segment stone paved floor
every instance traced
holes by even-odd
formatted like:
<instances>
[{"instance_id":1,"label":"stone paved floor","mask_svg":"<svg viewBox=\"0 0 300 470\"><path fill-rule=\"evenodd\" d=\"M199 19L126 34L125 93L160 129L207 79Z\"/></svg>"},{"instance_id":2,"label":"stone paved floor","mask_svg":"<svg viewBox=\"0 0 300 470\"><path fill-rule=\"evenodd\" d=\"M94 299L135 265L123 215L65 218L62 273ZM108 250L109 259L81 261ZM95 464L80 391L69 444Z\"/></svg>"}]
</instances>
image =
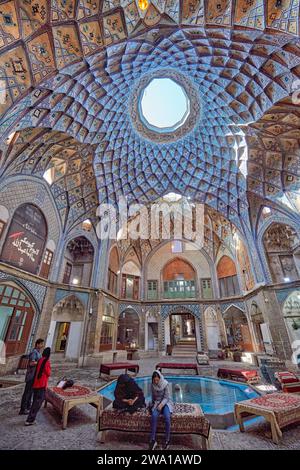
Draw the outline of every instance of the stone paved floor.
<instances>
[{"instance_id":1,"label":"stone paved floor","mask_svg":"<svg viewBox=\"0 0 300 470\"><path fill-rule=\"evenodd\" d=\"M50 404L46 409L42 408L37 418L37 425L30 427L24 427L24 417L18 415L20 400L23 390L23 383L12 388L0 389L0 449L80 449L103 450L120 449L124 450L135 449L143 450L147 449L148 441L148 435L131 435L120 433L108 432L106 444L100 444L97 440L97 436L95 420L95 409L87 404L70 410L67 430L61 430L60 418ZM271 434L270 429L267 423L255 423L248 428L247 432L243 434L238 431L228 431L214 430L212 436L212 449L300 449L300 426L294 426L285 430L280 445L273 444L270 438ZM66 375L87 385L94 389L99 388L104 382L98 378L98 370L94 368L80 369L71 364L54 364L50 384L55 384L60 377ZM187 449L199 449L197 438L190 436L174 437L170 449L182 450ZM158 362L157 358L151 358L138 361L140 365L140 375L150 375L154 369L154 365ZM215 376L219 366L225 365L215 360L210 367L203 367L202 375ZM5 379L24 380L24 376L6 376ZM239 368L240 364L227 362L227 366ZM168 358L169 362L173 358Z\"/></svg>"}]
</instances>

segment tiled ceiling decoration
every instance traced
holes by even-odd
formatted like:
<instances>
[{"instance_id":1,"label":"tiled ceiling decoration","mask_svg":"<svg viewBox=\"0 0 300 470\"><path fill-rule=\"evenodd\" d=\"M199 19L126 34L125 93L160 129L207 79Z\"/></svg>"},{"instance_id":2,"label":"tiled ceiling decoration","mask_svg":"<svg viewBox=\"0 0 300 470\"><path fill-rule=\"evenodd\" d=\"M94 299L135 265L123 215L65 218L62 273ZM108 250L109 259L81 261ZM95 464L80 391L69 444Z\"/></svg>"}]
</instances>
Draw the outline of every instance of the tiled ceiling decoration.
<instances>
[{"instance_id":1,"label":"tiled ceiling decoration","mask_svg":"<svg viewBox=\"0 0 300 470\"><path fill-rule=\"evenodd\" d=\"M53 181L50 188L62 220L68 230L88 218L96 225L95 211L98 204L98 199L93 167L93 150L90 145L80 144L68 135L46 129L27 129L16 134L8 147L5 157L6 175L22 174L43 178L46 171L52 169Z\"/></svg>"},{"instance_id":2,"label":"tiled ceiling decoration","mask_svg":"<svg viewBox=\"0 0 300 470\"><path fill-rule=\"evenodd\" d=\"M242 230L249 225L247 189L250 193L262 192L264 198L283 204L290 210L298 208L297 194L299 179L295 166L297 124L287 121L291 113L298 118L297 110L281 115L276 127L265 123L272 107L289 96L300 74L299 21L299 0L272 1L150 0L148 8L142 12L137 0L76 0L58 1L9 0L0 2L0 136L7 174L19 172L41 175L47 168L55 139L59 140L59 151L77 148L80 169L64 175L51 186L63 218L70 227L94 211L98 200L115 202L123 194L130 200L148 204L169 192L178 192L205 204ZM202 113L190 132L171 142L154 141L139 133L129 115L128 108L134 87L146 74L159 73L160 69L176 70L189 78L199 93ZM13 131L19 131L20 142L13 140L16 148L6 147L5 141ZM30 145L16 153L27 131ZM86 165L91 178L81 178ZM50 147L40 145L45 139ZM259 157L262 147L265 155Z\"/></svg>"},{"instance_id":3,"label":"tiled ceiling decoration","mask_svg":"<svg viewBox=\"0 0 300 470\"><path fill-rule=\"evenodd\" d=\"M0 80L13 82L7 89L10 97L0 111L3 112L47 75L53 75L67 65L81 60L106 46L118 43L131 36L136 37L152 28L198 26L220 27L220 33L227 28L229 32L235 26L254 29L252 31L281 31L298 37L299 31L299 0L285 0L281 2L274 0L254 0L250 2L245 0L221 0L217 2L213 0L149 0L147 10L140 10L138 0L69 0L62 2L55 0L7 0L0 3ZM16 92L14 82L22 83ZM5 93L2 84L1 93Z\"/></svg>"},{"instance_id":4,"label":"tiled ceiling decoration","mask_svg":"<svg viewBox=\"0 0 300 470\"><path fill-rule=\"evenodd\" d=\"M252 134L247 137L248 147L248 189L250 193L259 194L262 200L268 200L273 203L292 214L298 214L300 209L300 168L299 164L300 148L300 113L299 104L294 104L291 98L287 98L280 101L275 105L259 120L254 124L251 125Z\"/></svg>"}]
</instances>

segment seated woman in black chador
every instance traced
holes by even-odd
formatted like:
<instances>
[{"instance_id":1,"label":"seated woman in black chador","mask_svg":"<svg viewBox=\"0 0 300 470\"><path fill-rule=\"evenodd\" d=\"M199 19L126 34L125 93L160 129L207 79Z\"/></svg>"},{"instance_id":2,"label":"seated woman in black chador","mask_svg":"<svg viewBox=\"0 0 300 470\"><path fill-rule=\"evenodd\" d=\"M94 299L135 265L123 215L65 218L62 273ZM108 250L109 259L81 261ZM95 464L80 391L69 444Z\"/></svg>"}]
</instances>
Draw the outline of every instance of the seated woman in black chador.
<instances>
[{"instance_id":1,"label":"seated woman in black chador","mask_svg":"<svg viewBox=\"0 0 300 470\"><path fill-rule=\"evenodd\" d=\"M139 409L146 406L144 394L140 387L136 383L133 378L126 374L121 374L118 379L116 387L114 393L115 399L113 403L113 408L133 413Z\"/></svg>"}]
</instances>

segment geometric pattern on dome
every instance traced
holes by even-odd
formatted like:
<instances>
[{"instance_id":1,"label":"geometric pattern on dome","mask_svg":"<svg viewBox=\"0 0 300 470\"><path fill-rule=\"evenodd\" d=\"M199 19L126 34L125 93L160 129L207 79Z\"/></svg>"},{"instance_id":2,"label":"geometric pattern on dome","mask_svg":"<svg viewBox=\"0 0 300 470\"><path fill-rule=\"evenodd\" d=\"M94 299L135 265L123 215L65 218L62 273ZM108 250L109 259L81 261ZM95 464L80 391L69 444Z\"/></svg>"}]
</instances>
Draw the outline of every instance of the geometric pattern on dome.
<instances>
[{"instance_id":1,"label":"geometric pattern on dome","mask_svg":"<svg viewBox=\"0 0 300 470\"><path fill-rule=\"evenodd\" d=\"M269 201L275 205L279 205L287 211L298 216L300 208L300 168L299 164L300 144L300 112L299 105L293 103L292 98L290 97L280 101L275 105L258 121L251 126L251 135L247 136L248 150L248 189L250 193L260 194L261 198Z\"/></svg>"},{"instance_id":2,"label":"geometric pattern on dome","mask_svg":"<svg viewBox=\"0 0 300 470\"><path fill-rule=\"evenodd\" d=\"M54 75L68 65L78 62L107 46L119 43L130 37L145 33L149 36L149 29L171 28L202 27L218 28L221 35L224 30L230 31L235 28L252 28L253 32L262 31L269 33L280 31L293 36L299 36L299 0L287 0L280 2L273 0L221 0L217 2L213 0L150 0L148 9L144 12L139 9L137 0L70 0L63 2L56 0L6 0L1 3L0 14L0 94L5 96L5 102L1 99L0 113L6 111L23 96L48 77Z\"/></svg>"},{"instance_id":3,"label":"geometric pattern on dome","mask_svg":"<svg viewBox=\"0 0 300 470\"><path fill-rule=\"evenodd\" d=\"M163 69L159 69L144 75L142 77L131 91L131 95L128 106L128 110L133 127L146 139L153 142L162 143L175 141L180 139L194 128L199 119L200 109L199 95L196 88L189 78L178 71L173 69ZM186 104L186 109L184 114L184 118L175 128L163 129L156 128L149 123L143 114L141 106L144 92L151 82L161 78L171 80L179 86L185 96Z\"/></svg>"},{"instance_id":4,"label":"geometric pattern on dome","mask_svg":"<svg viewBox=\"0 0 300 470\"><path fill-rule=\"evenodd\" d=\"M294 9L284 9L297 3L285 2L283 8L276 8L277 22L270 22L271 16L263 17L262 23L255 21L255 30L240 29L246 17L239 18L239 12L259 13L260 2L252 2L252 6L239 10L239 1L233 13L231 2L220 2L221 8L216 10L211 2L207 2L202 28L201 22L188 23L180 13L184 27L164 27L163 14L158 27L144 32L144 19L138 24L133 37L124 41L127 33L112 16L123 19L122 6L106 11L98 16L102 38L97 46L94 41L97 36L83 26L84 21L92 24L94 16L88 14L88 2L79 2L77 10L71 8L54 13L54 1L51 8L51 26L47 29L40 13L33 21L29 21L24 2L26 13L21 15L22 27L17 27L16 42L13 37L8 38L0 58L0 73L8 88L8 99L1 109L10 108L0 121L1 137L7 136L11 130L31 128L45 128L64 133L84 145L92 146L95 156L93 164L100 201L115 201L121 194L143 203L153 201L169 192L180 192L215 209L238 227L248 223L247 183L243 169L246 165L245 134L257 132L252 128L248 129L246 124L259 121L275 103L289 95L293 82L299 75L300 60L299 39L289 34L271 34L263 30L264 26L280 29L293 34L293 27ZM133 87L143 76L166 68L177 69L191 79L199 92L204 115L193 130L179 141L162 144L148 141L135 131L128 116L128 100ZM4 2L2 11L10 5L13 19L13 2ZM105 27L110 28L112 41L108 41ZM40 50L38 39L42 33L44 42ZM87 51L87 38L91 39L91 48ZM268 15L272 10L270 1L268 5ZM2 29L5 33L8 27L2 24ZM286 19L285 26L279 18ZM201 2L196 2L199 7L201 13Z\"/></svg>"},{"instance_id":5,"label":"geometric pattern on dome","mask_svg":"<svg viewBox=\"0 0 300 470\"><path fill-rule=\"evenodd\" d=\"M95 224L97 220L95 214L98 201L97 191L93 168L93 150L90 145L78 143L69 135L47 129L26 129L16 134L7 148L5 155L5 176L22 174L42 178L45 172L59 162L58 170L54 181L51 185L50 189L61 217L63 225L69 230L74 226L88 218ZM63 164L65 171L59 170Z\"/></svg>"}]
</instances>

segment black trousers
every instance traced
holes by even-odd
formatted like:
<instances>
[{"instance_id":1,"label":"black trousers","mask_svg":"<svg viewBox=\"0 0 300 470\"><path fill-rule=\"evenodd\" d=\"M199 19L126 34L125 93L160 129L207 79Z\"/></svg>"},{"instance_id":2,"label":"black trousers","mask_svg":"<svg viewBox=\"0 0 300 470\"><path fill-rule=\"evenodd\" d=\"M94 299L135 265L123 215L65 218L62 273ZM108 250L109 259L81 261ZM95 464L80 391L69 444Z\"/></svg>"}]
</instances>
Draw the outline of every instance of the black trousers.
<instances>
[{"instance_id":1,"label":"black trousers","mask_svg":"<svg viewBox=\"0 0 300 470\"><path fill-rule=\"evenodd\" d=\"M23 412L26 410L30 410L31 406L33 392L33 388L32 390L34 380L33 379L27 382L26 383L25 388L22 397L21 402L21 406L20 411Z\"/></svg>"},{"instance_id":2,"label":"black trousers","mask_svg":"<svg viewBox=\"0 0 300 470\"><path fill-rule=\"evenodd\" d=\"M41 407L45 398L45 388L40 388L42 389L33 389L33 400L32 405L30 409L30 412L27 418L27 422L31 422L31 423L35 421L37 414Z\"/></svg>"}]
</instances>

